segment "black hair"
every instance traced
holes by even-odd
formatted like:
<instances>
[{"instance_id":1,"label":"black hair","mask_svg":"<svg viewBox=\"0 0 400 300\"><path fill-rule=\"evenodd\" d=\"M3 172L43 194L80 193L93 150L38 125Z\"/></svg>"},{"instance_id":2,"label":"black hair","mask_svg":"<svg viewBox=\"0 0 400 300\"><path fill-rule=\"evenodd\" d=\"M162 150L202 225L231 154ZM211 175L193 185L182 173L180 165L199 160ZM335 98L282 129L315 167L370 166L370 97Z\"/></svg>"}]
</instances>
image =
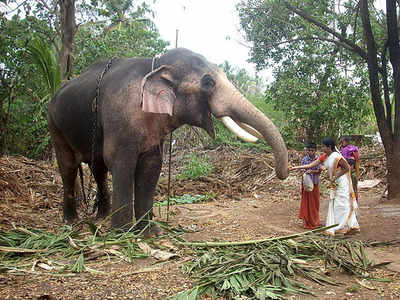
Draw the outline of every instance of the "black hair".
<instances>
[{"instance_id":1,"label":"black hair","mask_svg":"<svg viewBox=\"0 0 400 300\"><path fill-rule=\"evenodd\" d=\"M355 166L356 165L356 161L354 159L348 158L346 160L349 164L351 166Z\"/></svg>"},{"instance_id":2,"label":"black hair","mask_svg":"<svg viewBox=\"0 0 400 300\"><path fill-rule=\"evenodd\" d=\"M317 145L315 144L316 143L310 142L306 144L306 148L309 149L309 148L313 149L317 149Z\"/></svg>"},{"instance_id":3,"label":"black hair","mask_svg":"<svg viewBox=\"0 0 400 300\"><path fill-rule=\"evenodd\" d=\"M350 143L350 137L348 136L341 136L339 140L340 141L344 141L348 143Z\"/></svg>"},{"instance_id":4,"label":"black hair","mask_svg":"<svg viewBox=\"0 0 400 300\"><path fill-rule=\"evenodd\" d=\"M332 138L327 138L323 139L322 143L326 146L330 148L333 152L336 151L336 147L335 142Z\"/></svg>"}]
</instances>

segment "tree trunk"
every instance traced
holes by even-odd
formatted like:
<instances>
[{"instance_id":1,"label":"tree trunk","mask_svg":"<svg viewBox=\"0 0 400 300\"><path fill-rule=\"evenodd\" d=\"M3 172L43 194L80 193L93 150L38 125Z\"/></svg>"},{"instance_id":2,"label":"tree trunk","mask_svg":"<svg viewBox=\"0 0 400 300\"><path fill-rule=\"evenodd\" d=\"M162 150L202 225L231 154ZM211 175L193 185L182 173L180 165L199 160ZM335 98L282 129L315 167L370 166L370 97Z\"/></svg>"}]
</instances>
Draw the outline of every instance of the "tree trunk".
<instances>
[{"instance_id":1,"label":"tree trunk","mask_svg":"<svg viewBox=\"0 0 400 300\"><path fill-rule=\"evenodd\" d=\"M367 61L370 85L370 90L373 103L374 111L385 150L387 170L387 177L388 199L398 199L400 202L400 181L397 179L400 178L400 146L399 133L396 129L400 124L398 118L395 118L395 128L394 133L387 119L391 117L386 116L381 96L381 92L378 73L379 69L377 58L377 50L371 26L367 0L360 0L360 12L363 25L365 42L367 47ZM390 58L394 73L399 70L400 54L398 47L398 37L389 44ZM395 17L396 13L390 12L391 6L387 4L388 32L388 40L391 40L391 35L397 35L397 21L393 22L392 18ZM395 109L396 113L395 115L399 117L400 109L397 108L400 104L400 87L394 90L396 105ZM398 80L400 76L394 76L394 85L399 84Z\"/></svg>"},{"instance_id":2,"label":"tree trunk","mask_svg":"<svg viewBox=\"0 0 400 300\"><path fill-rule=\"evenodd\" d=\"M398 143L393 143L393 147L391 153L386 152L387 164L386 162L387 168L387 184L388 196L388 200L392 200L400 203L400 180L399 182L400 174L400 142L396 142Z\"/></svg>"},{"instance_id":3,"label":"tree trunk","mask_svg":"<svg viewBox=\"0 0 400 300\"><path fill-rule=\"evenodd\" d=\"M61 75L62 81L70 79L72 73L73 61L74 37L76 32L75 9L75 0L59 0L60 10L61 35L62 47L60 57Z\"/></svg>"},{"instance_id":4,"label":"tree trunk","mask_svg":"<svg viewBox=\"0 0 400 300\"><path fill-rule=\"evenodd\" d=\"M395 105L394 126L392 138L392 147L390 152L386 154L387 160L387 167L388 173L387 177L388 181L388 199L396 200L400 202L400 180L399 182L400 174L400 46L398 34L398 24L396 6L396 1L386 1L386 5L387 13L386 13L388 33L388 42L389 56L393 71L393 89Z\"/></svg>"}]
</instances>

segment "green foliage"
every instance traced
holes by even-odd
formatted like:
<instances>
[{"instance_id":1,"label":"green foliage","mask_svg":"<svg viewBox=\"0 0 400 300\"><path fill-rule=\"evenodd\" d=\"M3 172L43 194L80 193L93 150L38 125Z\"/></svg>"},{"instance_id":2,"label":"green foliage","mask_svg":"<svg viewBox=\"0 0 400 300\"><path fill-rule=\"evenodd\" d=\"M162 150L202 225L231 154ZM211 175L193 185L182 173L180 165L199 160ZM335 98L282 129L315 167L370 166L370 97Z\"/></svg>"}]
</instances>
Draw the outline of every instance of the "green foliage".
<instances>
[{"instance_id":1,"label":"green foliage","mask_svg":"<svg viewBox=\"0 0 400 300\"><path fill-rule=\"evenodd\" d=\"M29 1L8 0L18 6L10 20L0 13L0 153L19 154L34 158L47 158L50 148L50 138L48 133L46 117L47 103L60 85L60 70L59 53L62 47L59 27L59 3L55 1ZM75 38L74 61L73 75L77 75L95 61L112 57L131 56L153 56L162 53L169 44L161 39L157 29L150 19L153 13L149 5L143 2L128 0L107 1L103 0L96 1L76 1L76 18L79 24Z\"/></svg>"},{"instance_id":2,"label":"green foliage","mask_svg":"<svg viewBox=\"0 0 400 300\"><path fill-rule=\"evenodd\" d=\"M297 0L292 1L282 0L250 0L241 2L237 5L241 26L245 33L247 39L253 43L250 60L255 63L259 69L270 67L282 67L281 62L293 60L304 52L311 52L305 48L311 49L317 45L316 52L309 57L310 61L319 58L318 49L322 45L326 51L326 57L334 53L328 49L334 49L337 45L341 60L341 68L350 68L364 61L353 52L349 52L350 48L336 42L335 37L324 30L327 28L348 40L360 46L362 45L363 31L358 9L359 1L353 0L347 1L345 5L337 1L331 0L314 1L310 0L303 1ZM384 22L384 15L379 9L373 11L371 20L373 24L374 31L378 38L378 49L384 46L384 25L377 22ZM309 16L324 26L319 26L302 17L296 11Z\"/></svg>"},{"instance_id":3,"label":"green foliage","mask_svg":"<svg viewBox=\"0 0 400 300\"><path fill-rule=\"evenodd\" d=\"M98 23L89 23L82 25L76 36L76 54L74 73L79 74L90 65L95 62L101 60L106 60L112 57L135 57L139 56L150 57L161 54L165 51L169 43L161 39L158 30L150 20L142 19L143 16L136 16L136 19L132 18L116 26L110 28Z\"/></svg>"},{"instance_id":4,"label":"green foliage","mask_svg":"<svg viewBox=\"0 0 400 300\"><path fill-rule=\"evenodd\" d=\"M27 52L30 58L35 66L38 70L39 76L41 77L45 90L43 97L53 96L59 88L61 84L61 76L59 60L57 52L53 45L48 46L44 41L36 36L33 36L29 43L27 47Z\"/></svg>"},{"instance_id":5,"label":"green foliage","mask_svg":"<svg viewBox=\"0 0 400 300\"><path fill-rule=\"evenodd\" d=\"M262 94L262 90L265 88L264 83L260 77L256 74L255 76L250 75L244 68L240 68L231 65L228 61L224 61L224 63L218 66L226 73L227 77L242 94L248 96L246 97L254 96L256 97Z\"/></svg>"},{"instance_id":6,"label":"green foliage","mask_svg":"<svg viewBox=\"0 0 400 300\"><path fill-rule=\"evenodd\" d=\"M310 16L328 28L335 28L343 37L352 41L362 39L360 19L353 16L357 2L351 0L344 6L337 7L334 1L281 1L275 0L242 1L237 5L242 27L252 45L250 60L256 64L258 69L272 68L275 80L269 87L265 97L267 102L284 115L285 123L281 128L287 144L295 144L298 137L317 140L324 136L337 136L344 132L363 134L367 129L374 131L374 117L371 103L367 70L362 58L335 42L334 38L327 37L322 29L293 12L299 11ZM380 29L376 28L378 34Z\"/></svg>"},{"instance_id":7,"label":"green foliage","mask_svg":"<svg viewBox=\"0 0 400 300\"><path fill-rule=\"evenodd\" d=\"M287 236L251 241L221 242L189 242L182 238L182 230L172 228L165 223L156 223L167 232L172 242L178 244L187 254L192 256L182 267L183 271L193 278L193 287L166 299L196 299L207 294L213 296L228 296L235 300L243 296L249 299L284 298L291 294L312 294L312 290L306 286L305 279L321 284L338 284L320 271L320 266L314 262L320 261L331 269L336 266L336 269L351 274L364 277L378 267L368 257L365 249L366 244L356 240L330 237L315 234L327 230L327 227ZM31 272L48 276L79 276L79 272L92 272L107 275L106 270L104 272L91 269L86 262L93 257L93 248L101 259L132 262L136 259L149 257L153 247L159 248L155 252L164 252L168 257L175 254L166 251L162 245L165 241L166 235L144 241L143 236L128 232L105 232L100 236L94 224L86 222L91 228L90 232L84 229L81 233L71 226L62 226L56 233L19 227L6 231L0 230L0 269L5 272L25 274ZM39 271L38 263L48 271ZM387 279L375 279L379 281L391 281Z\"/></svg>"},{"instance_id":8,"label":"green foliage","mask_svg":"<svg viewBox=\"0 0 400 300\"><path fill-rule=\"evenodd\" d=\"M50 136L48 132L46 119L47 111L47 103L60 87L61 83L61 75L58 54L54 46L47 44L36 36L33 36L27 47L28 56L32 61L33 67L37 69L37 73L41 79L40 81L43 87L42 89L37 91L40 100L34 105L34 111L31 115L30 121L30 127L27 123L27 135L31 146L24 151L28 150L27 155L31 157L38 158L42 156L45 150L49 151L50 145Z\"/></svg>"},{"instance_id":9,"label":"green foliage","mask_svg":"<svg viewBox=\"0 0 400 300\"><path fill-rule=\"evenodd\" d=\"M206 195L191 195L185 194L181 196L177 196L173 197L170 198L170 205L192 204L196 203L205 202L209 201L215 198L216 195L213 193L206 193ZM161 201L155 202L154 206L167 206L168 204L168 200L165 200Z\"/></svg>"},{"instance_id":10,"label":"green foliage","mask_svg":"<svg viewBox=\"0 0 400 300\"><path fill-rule=\"evenodd\" d=\"M375 267L366 255L364 244L358 241L331 238L320 235L308 235L303 233L292 236L282 237L263 240L240 242L186 242L182 243L196 251L196 258L183 265L183 271L195 280L193 287L167 298L172 300L196 299L206 295L211 295L215 298L220 297L227 297L234 299L285 299L294 294L308 294L313 295L312 291L299 277L321 284L337 285L338 284L319 271L320 267L312 263L319 259L331 268L335 266L345 272L362 276Z\"/></svg>"},{"instance_id":11,"label":"green foliage","mask_svg":"<svg viewBox=\"0 0 400 300\"><path fill-rule=\"evenodd\" d=\"M74 226L61 226L56 233L41 230L18 227L7 231L0 230L0 245L3 251L0 252L0 269L4 271L11 270L25 272L28 265L31 272L38 262L47 265L48 270L59 275L68 271L72 272L65 275L69 276L86 271L94 272L105 274L105 273L94 270L87 266L85 260L95 248L101 253L109 259L113 257L122 258L126 261L133 262L135 259L149 257L138 247L138 241L143 240L143 236L135 234L131 232L110 232L104 233L100 238L98 230L94 230L90 233L79 233ZM161 226L167 230L172 231L167 225ZM92 223L90 227L96 227ZM86 222L89 226L91 222Z\"/></svg>"},{"instance_id":12,"label":"green foliage","mask_svg":"<svg viewBox=\"0 0 400 300\"><path fill-rule=\"evenodd\" d=\"M29 100L15 99L10 105L10 111L9 118L7 143L9 152L21 154L33 158L44 158L49 153L50 138L47 127L46 117L48 97L46 97L35 102L29 102Z\"/></svg>"},{"instance_id":13,"label":"green foliage","mask_svg":"<svg viewBox=\"0 0 400 300\"><path fill-rule=\"evenodd\" d=\"M78 257L74 265L71 266L71 272L76 273L81 273L84 269L84 256L82 252Z\"/></svg>"},{"instance_id":14,"label":"green foliage","mask_svg":"<svg viewBox=\"0 0 400 300\"><path fill-rule=\"evenodd\" d=\"M31 17L22 19L15 15L11 20L0 18L0 40L0 56L1 60L0 77L2 83L0 87L0 153L20 154L35 158L44 158L49 148L49 137L47 131L46 112L48 100L60 84L57 53L54 47L53 48L43 33L50 31L46 23Z\"/></svg>"},{"instance_id":15,"label":"green foliage","mask_svg":"<svg viewBox=\"0 0 400 300\"><path fill-rule=\"evenodd\" d=\"M210 174L212 170L212 165L209 161L209 160L208 156L204 155L203 157L199 157L199 156L195 154L191 154L191 155L186 156L184 160L184 168L181 174L176 177L179 179L194 179L201 176L206 176Z\"/></svg>"},{"instance_id":16,"label":"green foliage","mask_svg":"<svg viewBox=\"0 0 400 300\"><path fill-rule=\"evenodd\" d=\"M319 140L323 137L328 136L337 137L340 133L347 132L357 133L361 134L366 133L372 133L365 131L366 119L370 118L370 124L374 124L373 112L371 103L369 99L368 87L363 80L364 84L354 84L350 78L345 78L337 72L332 72L328 80L324 84L322 81L324 77L323 73L319 75L318 71L322 66L315 64L314 76L304 75L294 75L295 70L301 69L301 66L295 66L282 71L277 72L276 80L271 86L267 94L267 101L273 104L275 108L285 114L285 119L288 121L284 127L284 131L291 134L293 138L297 136L304 137L309 140Z\"/></svg>"}]
</instances>

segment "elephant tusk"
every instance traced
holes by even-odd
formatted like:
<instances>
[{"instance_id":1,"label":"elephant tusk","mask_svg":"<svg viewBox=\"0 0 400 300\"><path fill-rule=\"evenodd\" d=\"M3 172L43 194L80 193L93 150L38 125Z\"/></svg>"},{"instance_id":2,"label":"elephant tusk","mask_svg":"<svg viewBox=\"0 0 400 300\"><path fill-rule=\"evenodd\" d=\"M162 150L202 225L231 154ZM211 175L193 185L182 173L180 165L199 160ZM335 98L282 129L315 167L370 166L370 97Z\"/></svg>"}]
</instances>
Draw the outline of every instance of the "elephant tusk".
<instances>
[{"instance_id":1,"label":"elephant tusk","mask_svg":"<svg viewBox=\"0 0 400 300\"><path fill-rule=\"evenodd\" d=\"M237 122L238 125L246 131L255 137L257 137L259 139L264 139L264 138L261 133L256 130L256 129L245 123L239 122Z\"/></svg>"},{"instance_id":2,"label":"elephant tusk","mask_svg":"<svg viewBox=\"0 0 400 300\"><path fill-rule=\"evenodd\" d=\"M253 143L257 141L259 139L258 138L252 135L238 125L234 120L229 117L225 116L226 117L222 117L221 120L226 127L234 134L244 141Z\"/></svg>"}]
</instances>

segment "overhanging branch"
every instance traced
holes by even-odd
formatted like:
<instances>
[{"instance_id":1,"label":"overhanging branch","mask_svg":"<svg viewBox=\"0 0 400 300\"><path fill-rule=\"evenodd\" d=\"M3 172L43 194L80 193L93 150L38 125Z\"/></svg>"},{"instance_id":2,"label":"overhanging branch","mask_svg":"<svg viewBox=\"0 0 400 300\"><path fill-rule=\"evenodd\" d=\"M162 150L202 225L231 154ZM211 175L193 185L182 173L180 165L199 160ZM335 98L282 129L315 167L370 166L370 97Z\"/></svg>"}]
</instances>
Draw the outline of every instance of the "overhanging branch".
<instances>
[{"instance_id":1,"label":"overhanging branch","mask_svg":"<svg viewBox=\"0 0 400 300\"><path fill-rule=\"evenodd\" d=\"M329 33L336 37L342 44L346 44L347 46L346 48L356 53L362 57L366 62L367 60L367 55L365 51L361 49L361 48L351 41L347 39L340 34L330 28L324 24L316 20L309 16L302 10L294 7L289 4L288 2L284 1L284 3L288 10L289 10L312 24L313 24L318 27L324 31Z\"/></svg>"}]
</instances>

